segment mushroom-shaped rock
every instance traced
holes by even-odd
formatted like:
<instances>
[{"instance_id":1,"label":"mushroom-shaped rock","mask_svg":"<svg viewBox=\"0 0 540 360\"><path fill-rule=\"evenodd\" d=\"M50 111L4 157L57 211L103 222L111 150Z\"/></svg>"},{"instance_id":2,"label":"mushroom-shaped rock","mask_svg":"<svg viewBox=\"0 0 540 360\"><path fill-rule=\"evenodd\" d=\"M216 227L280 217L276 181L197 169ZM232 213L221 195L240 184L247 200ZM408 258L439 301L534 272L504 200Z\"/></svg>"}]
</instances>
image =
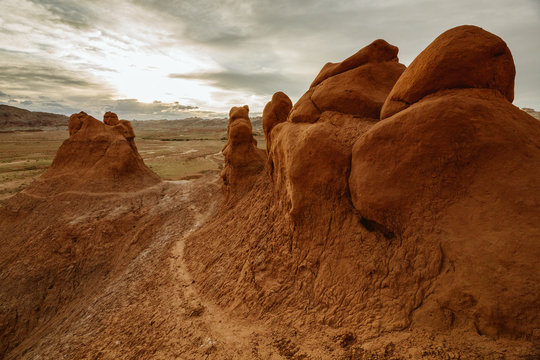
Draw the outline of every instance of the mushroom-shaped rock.
<instances>
[{"instance_id":1,"label":"mushroom-shaped rock","mask_svg":"<svg viewBox=\"0 0 540 360\"><path fill-rule=\"evenodd\" d=\"M478 27L465 25L450 29L439 36L423 51L416 58L398 80L388 96L381 112L381 119L386 118L404 109L428 95L441 90L465 88L481 88L497 90L511 102L514 96L514 86L515 68L512 56L506 44L501 38Z\"/></svg>"},{"instance_id":2,"label":"mushroom-shaped rock","mask_svg":"<svg viewBox=\"0 0 540 360\"><path fill-rule=\"evenodd\" d=\"M59 148L51 166L44 174L28 187L26 191L33 192L51 193L68 190L95 191L126 191L138 189L160 182L160 178L145 165L134 144L134 133L129 121L121 120L116 126L110 126L82 112L71 116L68 124L70 136ZM113 114L108 116L109 120L117 116Z\"/></svg>"},{"instance_id":3,"label":"mushroom-shaped rock","mask_svg":"<svg viewBox=\"0 0 540 360\"><path fill-rule=\"evenodd\" d=\"M259 174L264 167L266 159L266 154L264 150L257 148L257 142L254 138L252 132L252 126L249 117L249 107L246 105L242 107L232 107L229 114L228 135L228 140L222 151L225 157L225 166L221 174L223 183L222 188L227 197L233 194L240 193L248 189L252 182L252 175Z\"/></svg>"},{"instance_id":4,"label":"mushroom-shaped rock","mask_svg":"<svg viewBox=\"0 0 540 360\"><path fill-rule=\"evenodd\" d=\"M406 67L399 63L397 56L398 48L382 40L376 40L352 56L340 63L329 63L325 65L309 89L298 101L293 107L288 121L313 123L317 121L322 113L326 111L334 111L369 118L379 118L381 108L388 94Z\"/></svg>"},{"instance_id":5,"label":"mushroom-shaped rock","mask_svg":"<svg viewBox=\"0 0 540 360\"><path fill-rule=\"evenodd\" d=\"M276 92L272 97L271 101L267 103L263 111L262 119L262 123L265 136L267 151L269 152L270 148L271 138L271 132L274 127L281 122L285 122L292 108L292 102L286 94L282 92Z\"/></svg>"}]
</instances>

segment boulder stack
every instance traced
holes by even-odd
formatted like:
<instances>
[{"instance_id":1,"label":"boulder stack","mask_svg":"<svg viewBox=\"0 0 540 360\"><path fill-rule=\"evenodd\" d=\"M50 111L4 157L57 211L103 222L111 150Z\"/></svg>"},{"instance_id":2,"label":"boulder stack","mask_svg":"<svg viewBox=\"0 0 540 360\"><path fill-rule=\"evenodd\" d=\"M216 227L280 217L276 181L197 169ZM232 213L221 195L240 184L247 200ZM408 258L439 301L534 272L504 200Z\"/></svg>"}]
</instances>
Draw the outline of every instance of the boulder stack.
<instances>
[{"instance_id":1,"label":"boulder stack","mask_svg":"<svg viewBox=\"0 0 540 360\"><path fill-rule=\"evenodd\" d=\"M221 174L223 191L227 198L234 194L245 192L249 188L252 183L252 176L261 172L264 167L266 159L266 154L264 150L257 148L257 142L253 136L251 122L249 118L249 107L245 104L244 106L231 108L229 115L228 132L228 140L222 151L225 158L225 165Z\"/></svg>"}]
</instances>

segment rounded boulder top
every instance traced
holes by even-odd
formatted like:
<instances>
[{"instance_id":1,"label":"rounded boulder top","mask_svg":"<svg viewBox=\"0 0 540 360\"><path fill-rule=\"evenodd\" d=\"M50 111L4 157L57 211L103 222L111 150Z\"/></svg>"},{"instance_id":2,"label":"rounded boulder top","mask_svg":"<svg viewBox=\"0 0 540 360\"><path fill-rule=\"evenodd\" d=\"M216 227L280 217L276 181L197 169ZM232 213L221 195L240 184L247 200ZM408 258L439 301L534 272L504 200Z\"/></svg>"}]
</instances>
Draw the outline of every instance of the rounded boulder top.
<instances>
[{"instance_id":1,"label":"rounded boulder top","mask_svg":"<svg viewBox=\"0 0 540 360\"><path fill-rule=\"evenodd\" d=\"M381 119L386 118L408 107L426 96L442 90L461 88L480 88L497 90L512 103L514 95L514 87L515 67L511 53L505 42L499 37L477 26L463 25L449 30L441 34L423 51L416 58L403 73L388 96L381 111Z\"/></svg>"}]
</instances>

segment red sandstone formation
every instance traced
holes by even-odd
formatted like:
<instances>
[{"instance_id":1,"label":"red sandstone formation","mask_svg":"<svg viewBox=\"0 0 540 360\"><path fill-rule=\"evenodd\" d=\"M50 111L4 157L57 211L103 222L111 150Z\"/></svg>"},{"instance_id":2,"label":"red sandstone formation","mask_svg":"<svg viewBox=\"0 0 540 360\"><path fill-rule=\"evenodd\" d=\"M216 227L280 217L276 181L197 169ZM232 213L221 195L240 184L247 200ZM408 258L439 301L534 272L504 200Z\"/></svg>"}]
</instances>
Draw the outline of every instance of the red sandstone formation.
<instances>
[{"instance_id":1,"label":"red sandstone formation","mask_svg":"<svg viewBox=\"0 0 540 360\"><path fill-rule=\"evenodd\" d=\"M350 160L352 145L357 138L364 132L379 118L380 110L387 95L405 67L398 62L397 55L398 49L383 40L377 40L341 63L325 65L308 91L293 107L286 121L273 126L272 137L267 136L270 163L276 189L286 200L282 203L293 217L299 217L306 208L321 206L326 208L330 198L343 199L348 194L347 175L350 170ZM269 104L283 114L289 112L288 103L273 101ZM263 123L275 124L275 120L269 118L269 112L263 112Z\"/></svg>"},{"instance_id":2,"label":"red sandstone formation","mask_svg":"<svg viewBox=\"0 0 540 360\"><path fill-rule=\"evenodd\" d=\"M264 150L257 148L257 142L253 136L251 122L248 115L249 111L249 107L245 105L242 107L232 107L229 114L228 135L228 140L222 151L225 157L225 166L221 174L223 184L222 188L227 197L233 193L245 191L252 182L250 177L257 174L264 168L264 164L266 157Z\"/></svg>"},{"instance_id":3,"label":"red sandstone formation","mask_svg":"<svg viewBox=\"0 0 540 360\"><path fill-rule=\"evenodd\" d=\"M293 107L289 118L291 122L306 122L311 123L316 122L324 111L334 111L346 114L356 115L367 118L379 118L381 108L388 94L406 66L398 63L397 53L398 49L383 40L377 40L352 56L340 63L335 64L331 63L326 64L312 84L310 88L298 101Z\"/></svg>"},{"instance_id":4,"label":"red sandstone formation","mask_svg":"<svg viewBox=\"0 0 540 360\"><path fill-rule=\"evenodd\" d=\"M107 125L114 126L118 124L119 124L119 120L117 114L110 112L106 112L104 115L104 119L103 122Z\"/></svg>"},{"instance_id":5,"label":"red sandstone formation","mask_svg":"<svg viewBox=\"0 0 540 360\"><path fill-rule=\"evenodd\" d=\"M145 165L137 150L134 141L135 134L129 121L125 120L118 121L116 114L110 112L105 114L103 123L83 112L71 116L68 125L70 136L60 147L50 168L35 182L26 191L46 193L69 190L94 191L128 191L156 184L160 181L159 177Z\"/></svg>"},{"instance_id":6,"label":"red sandstone formation","mask_svg":"<svg viewBox=\"0 0 540 360\"><path fill-rule=\"evenodd\" d=\"M540 200L537 183L540 176L540 123L512 105L514 67L509 49L499 38L477 27L463 26L442 34L405 70L397 61L397 49L380 39L339 64L327 64L292 110L286 95L277 92L265 109L263 121L269 152L268 171L262 171L266 154L255 146L247 106L231 108L222 180L227 201L218 214L184 243L182 234L189 233L202 214L186 209L206 207L211 195L194 194L175 209L177 189L153 189L111 197L109 190L141 187L157 181L140 160L129 124L107 113L105 125L83 113L73 115L69 124L70 138L62 145L50 170L35 185L0 208L0 234L11 234L1 239L0 264L8 264L0 278L0 356L17 345L10 358L36 355L43 349L57 346L55 354L103 357L124 355L171 358L189 348L191 358L335 358L340 359L463 358L538 358L540 285L539 249ZM226 316L231 311L248 321L237 322ZM138 266L157 273L148 277L141 276ZM235 349L222 354L222 339ZM242 340L248 352L236 352ZM59 193L58 188L86 190ZM206 308L198 301L211 298ZM51 196L35 196L38 190ZM87 193L99 188L103 193Z\"/></svg>"},{"instance_id":7,"label":"red sandstone formation","mask_svg":"<svg viewBox=\"0 0 540 360\"><path fill-rule=\"evenodd\" d=\"M27 339L27 345L40 340L52 327L48 321L62 321L67 316L74 316L79 306L97 293L106 283L125 270L127 264L154 240L150 233L144 237L145 227L163 223L167 218L152 211L160 197L159 190L149 187L160 183L160 178L146 167L135 146L133 130L129 121L119 120L113 112L105 114L105 124L81 111L71 116L68 125L70 137L59 147L51 167L22 192L9 199L0 206L0 259L3 275L0 280L0 358ZM7 358L21 358L20 353Z\"/></svg>"},{"instance_id":8,"label":"red sandstone formation","mask_svg":"<svg viewBox=\"0 0 540 360\"><path fill-rule=\"evenodd\" d=\"M326 64L306 94L295 104L286 121L276 121L268 109L277 108L286 114L287 104L268 103L264 116L271 170L259 176L252 190L223 211L191 240L186 251L199 289L227 309L300 329L320 329L321 324L349 329L362 341L393 332L404 336L412 331L427 331L448 340L463 355L475 354L481 358L505 352L503 343L493 339L529 339L519 342L532 354L530 339L538 340L540 291L539 280L540 197L535 185L540 177L540 123L511 104L515 70L510 52L501 39L477 27L465 26L446 31L422 52L406 71L396 60L397 49L380 39L340 64ZM414 344L425 344L431 340L424 338L397 343L403 355ZM523 355L513 347L510 357Z\"/></svg>"},{"instance_id":9,"label":"red sandstone formation","mask_svg":"<svg viewBox=\"0 0 540 360\"><path fill-rule=\"evenodd\" d=\"M454 319L464 323L474 321L479 332L496 337L501 335L530 336L540 321L537 309L539 294L527 285L540 278L540 270L535 264L538 254L540 195L537 190L540 175L539 122L508 102L512 99L515 69L509 49L501 39L477 27L465 26L449 30L440 36L419 55L398 81L385 104L386 118L375 126L356 142L353 151L350 186L353 203L362 216L402 236L423 234L424 240L439 241L454 269L438 278L436 292L418 313L422 323L440 327L450 321L443 309L453 308ZM460 305L455 294L472 299L470 303ZM440 236L432 236L434 227L442 231Z\"/></svg>"},{"instance_id":10,"label":"red sandstone formation","mask_svg":"<svg viewBox=\"0 0 540 360\"><path fill-rule=\"evenodd\" d=\"M461 26L448 30L442 34L423 51L412 63L388 96L381 113L381 119L388 117L404 109L428 95L444 89L475 88L484 89L496 89L511 102L514 96L514 85L515 69L512 56L506 44L501 38L475 26Z\"/></svg>"},{"instance_id":11,"label":"red sandstone formation","mask_svg":"<svg viewBox=\"0 0 540 360\"><path fill-rule=\"evenodd\" d=\"M263 128L265 135L266 144L267 152L271 151L270 150L271 138L271 132L274 127L278 124L287 120L287 118L292 108L292 103L289 97L285 93L281 92L276 92L272 97L271 101L267 103L263 111Z\"/></svg>"}]
</instances>

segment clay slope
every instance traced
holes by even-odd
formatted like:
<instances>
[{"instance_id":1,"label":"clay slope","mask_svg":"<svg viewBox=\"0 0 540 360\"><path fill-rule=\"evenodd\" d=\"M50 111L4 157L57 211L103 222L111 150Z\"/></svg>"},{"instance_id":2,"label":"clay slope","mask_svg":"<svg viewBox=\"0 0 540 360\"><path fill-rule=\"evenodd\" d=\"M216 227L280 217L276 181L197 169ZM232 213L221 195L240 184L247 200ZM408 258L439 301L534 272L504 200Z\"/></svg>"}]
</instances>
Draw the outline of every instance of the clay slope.
<instances>
[{"instance_id":1,"label":"clay slope","mask_svg":"<svg viewBox=\"0 0 540 360\"><path fill-rule=\"evenodd\" d=\"M24 190L29 193L46 195L62 191L131 191L157 184L160 180L158 176L146 167L137 150L134 140L135 135L129 121L119 120L115 114L111 113L105 114L104 123L83 112L71 116L68 125L70 137L59 148L51 166L40 178Z\"/></svg>"},{"instance_id":2,"label":"clay slope","mask_svg":"<svg viewBox=\"0 0 540 360\"><path fill-rule=\"evenodd\" d=\"M267 171L251 178L252 190L222 208L218 216L189 240L186 255L200 291L229 311L295 329L298 343L291 355L301 358L310 354L309 340L312 334L346 330L349 335L343 356L404 356L442 358L449 356L488 358L531 356L538 353L533 344L538 341L540 289L539 194L535 187L540 174L540 123L511 104L515 70L510 52L503 40L475 26L463 26L446 31L422 52L406 71L397 61L397 49L380 39L339 64L326 64L304 96L293 106L288 116L275 115L290 109L284 96L276 93L263 117L269 157Z\"/></svg>"}]
</instances>

